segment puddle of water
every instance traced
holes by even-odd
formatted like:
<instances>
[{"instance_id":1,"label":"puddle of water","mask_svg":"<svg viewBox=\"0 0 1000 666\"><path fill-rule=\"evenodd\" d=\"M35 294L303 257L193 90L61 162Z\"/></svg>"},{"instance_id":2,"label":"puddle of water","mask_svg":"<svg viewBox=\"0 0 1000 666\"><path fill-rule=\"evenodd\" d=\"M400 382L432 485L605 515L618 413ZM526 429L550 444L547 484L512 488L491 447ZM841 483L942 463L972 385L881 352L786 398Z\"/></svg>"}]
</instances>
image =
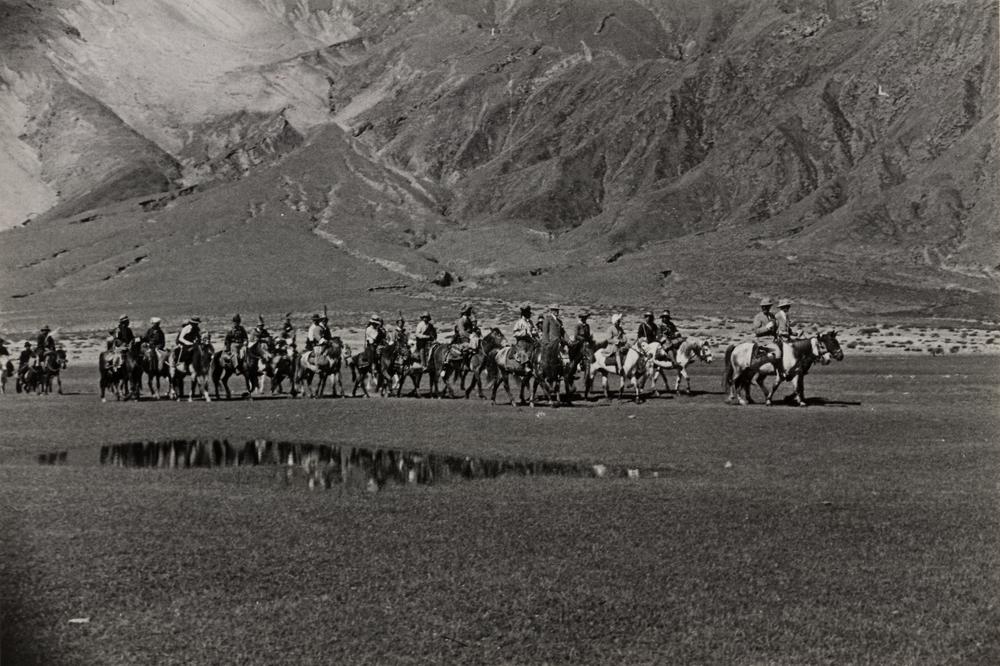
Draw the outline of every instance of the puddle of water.
<instances>
[{"instance_id":1,"label":"puddle of water","mask_svg":"<svg viewBox=\"0 0 1000 666\"><path fill-rule=\"evenodd\" d=\"M111 466L171 469L268 465L284 468L286 481L291 481L299 469L311 488L328 488L336 484L363 487L368 490L377 490L389 485L429 484L465 480L493 479L503 476L562 476L578 478L660 476L660 470L642 470L595 464L531 460L501 459L428 453L415 451L262 440L253 440L234 444L226 440L168 440L164 441L144 441L102 446L99 463Z\"/></svg>"}]
</instances>

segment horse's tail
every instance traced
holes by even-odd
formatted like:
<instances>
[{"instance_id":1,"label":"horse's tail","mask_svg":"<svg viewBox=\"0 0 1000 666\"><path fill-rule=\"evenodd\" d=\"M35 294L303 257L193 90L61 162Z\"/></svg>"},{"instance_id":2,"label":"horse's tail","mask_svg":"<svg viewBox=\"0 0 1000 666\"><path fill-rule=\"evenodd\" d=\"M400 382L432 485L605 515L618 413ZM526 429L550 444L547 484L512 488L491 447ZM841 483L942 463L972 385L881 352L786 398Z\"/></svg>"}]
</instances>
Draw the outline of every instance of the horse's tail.
<instances>
[{"instance_id":1,"label":"horse's tail","mask_svg":"<svg viewBox=\"0 0 1000 666\"><path fill-rule=\"evenodd\" d=\"M731 344L726 349L724 356L723 389L728 390L732 385L734 381L734 374L731 361L735 345Z\"/></svg>"}]
</instances>

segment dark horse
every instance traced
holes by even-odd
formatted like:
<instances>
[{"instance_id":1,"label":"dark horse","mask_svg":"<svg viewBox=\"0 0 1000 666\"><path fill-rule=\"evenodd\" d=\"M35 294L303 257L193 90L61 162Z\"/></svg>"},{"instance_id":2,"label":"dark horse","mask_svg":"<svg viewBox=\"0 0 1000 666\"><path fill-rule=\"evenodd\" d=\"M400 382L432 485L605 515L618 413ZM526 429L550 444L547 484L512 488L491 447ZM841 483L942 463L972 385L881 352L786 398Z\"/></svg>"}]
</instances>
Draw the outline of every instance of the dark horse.
<instances>
[{"instance_id":1,"label":"dark horse","mask_svg":"<svg viewBox=\"0 0 1000 666\"><path fill-rule=\"evenodd\" d=\"M478 395L480 399L484 399L481 377L483 372L487 373L488 381L492 380L498 371L494 366L495 362L495 352L506 345L506 340L500 329L494 327L481 339L478 346L473 353L466 356L463 363L460 387L464 389L466 400L470 396L473 389L478 389ZM466 379L471 373L472 379L466 388L465 383Z\"/></svg>"},{"instance_id":2,"label":"dark horse","mask_svg":"<svg viewBox=\"0 0 1000 666\"><path fill-rule=\"evenodd\" d=\"M231 399L231 393L228 382L233 374L242 374L246 384L246 398L252 399L254 391L260 392L261 378L272 356L267 339L261 339L246 348L242 360L237 360L237 354L226 351L215 352L212 357L211 368L211 377L214 388L216 400L220 398L219 388L220 384L224 387L227 399Z\"/></svg>"},{"instance_id":3,"label":"dark horse","mask_svg":"<svg viewBox=\"0 0 1000 666\"><path fill-rule=\"evenodd\" d=\"M399 381L395 387L397 397L401 396L406 377L412 377L413 387L412 395L416 394L422 369L419 365L415 375L410 375L416 359L411 350L406 340L397 337L393 342L382 347L379 354L380 373L383 378L383 382L380 388L383 395L392 394L394 381Z\"/></svg>"},{"instance_id":4,"label":"dark horse","mask_svg":"<svg viewBox=\"0 0 1000 666\"><path fill-rule=\"evenodd\" d=\"M60 375L60 370L67 368L67 357L65 349L49 349L44 354L40 367L41 371L40 392L45 395L52 392L52 379L56 380L58 393L62 395L62 389Z\"/></svg>"},{"instance_id":5,"label":"dark horse","mask_svg":"<svg viewBox=\"0 0 1000 666\"><path fill-rule=\"evenodd\" d=\"M127 394L128 387L125 369L125 353L123 349L103 351L99 356L100 392L101 401L106 402L105 392L109 390L115 395L116 400L120 400L123 394Z\"/></svg>"},{"instance_id":6,"label":"dark horse","mask_svg":"<svg viewBox=\"0 0 1000 666\"><path fill-rule=\"evenodd\" d=\"M142 357L142 344L140 340L136 339L122 348L124 361L125 387L125 400L132 399L139 400L142 383L143 370Z\"/></svg>"},{"instance_id":7,"label":"dark horse","mask_svg":"<svg viewBox=\"0 0 1000 666\"><path fill-rule=\"evenodd\" d=\"M574 395L575 391L575 378L578 370L582 371L584 383L584 395L589 394L591 377L590 369L595 358L595 350L600 347L593 345L590 341L582 339L576 339L567 344L568 363L564 366L564 379L567 395Z\"/></svg>"},{"instance_id":8,"label":"dark horse","mask_svg":"<svg viewBox=\"0 0 1000 666\"><path fill-rule=\"evenodd\" d=\"M460 345L451 343L433 343L428 352L427 370L429 378L431 397L443 397L447 394L455 395L450 382L452 377L460 375L466 354L465 350ZM439 389L439 381L444 383L443 391Z\"/></svg>"},{"instance_id":9,"label":"dark horse","mask_svg":"<svg viewBox=\"0 0 1000 666\"><path fill-rule=\"evenodd\" d=\"M559 392L561 383L566 377L560 353L561 343L560 339L550 342L538 342L533 346L530 356L532 386L528 405L534 406L534 400L537 390L541 386L552 407L556 407L559 400Z\"/></svg>"},{"instance_id":10,"label":"dark horse","mask_svg":"<svg viewBox=\"0 0 1000 666\"><path fill-rule=\"evenodd\" d=\"M184 363L180 360L182 348L177 346L172 350L169 365L170 387L169 397L178 400L184 398L184 379L190 375L191 379L191 392L188 398L191 402L194 397L196 387L200 390L206 402L210 402L208 383L214 352L213 345L203 339L192 345L186 369Z\"/></svg>"},{"instance_id":11,"label":"dark horse","mask_svg":"<svg viewBox=\"0 0 1000 666\"><path fill-rule=\"evenodd\" d=\"M142 342L140 346L140 364L141 372L146 378L149 391L157 401L160 397L161 378L169 378L166 353L159 350L148 342Z\"/></svg>"}]
</instances>

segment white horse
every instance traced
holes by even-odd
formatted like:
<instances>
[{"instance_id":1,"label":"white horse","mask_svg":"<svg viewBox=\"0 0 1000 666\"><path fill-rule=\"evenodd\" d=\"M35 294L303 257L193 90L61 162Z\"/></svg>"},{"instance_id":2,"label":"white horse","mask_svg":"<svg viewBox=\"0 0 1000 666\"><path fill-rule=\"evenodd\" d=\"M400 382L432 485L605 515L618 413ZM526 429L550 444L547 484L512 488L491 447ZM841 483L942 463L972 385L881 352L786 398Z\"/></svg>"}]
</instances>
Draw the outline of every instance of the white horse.
<instances>
[{"instance_id":1,"label":"white horse","mask_svg":"<svg viewBox=\"0 0 1000 666\"><path fill-rule=\"evenodd\" d=\"M586 390L588 393L595 375L600 374L605 399L610 400L608 388L608 374L614 374L620 377L619 397L623 399L626 385L630 382L635 392L635 398L636 402L640 401L640 382L652 367L651 361L660 353L661 347L658 342L647 343L639 342L630 347L624 357L623 368L619 369L615 360L615 355L613 351L606 348L595 350L594 361L591 366Z\"/></svg>"},{"instance_id":2,"label":"white horse","mask_svg":"<svg viewBox=\"0 0 1000 666\"><path fill-rule=\"evenodd\" d=\"M707 340L703 341L697 338L687 337L678 347L673 362L669 359L667 350L663 349L653 358L652 387L655 391L658 378L662 378L666 389L670 389L666 371L671 369L676 371L676 379L673 389L674 393L680 393L680 385L682 378L686 383L685 393L691 393L690 378L686 370L687 366L699 359L706 363L713 362L713 356Z\"/></svg>"},{"instance_id":3,"label":"white horse","mask_svg":"<svg viewBox=\"0 0 1000 666\"><path fill-rule=\"evenodd\" d=\"M839 361L844 358L835 330L827 333L789 342L783 342L781 362L783 379L780 375L769 392L763 382L767 375L778 375L770 356L763 358L754 354L758 346L756 342L746 342L730 346L726 351L726 364L723 384L728 393L727 402L738 401L742 406L752 402L750 395L750 384L754 378L765 396L765 403L771 406L773 394L781 383L788 380L793 386L793 395L797 405L806 406L804 394L804 377L814 363L829 364L832 358Z\"/></svg>"}]
</instances>

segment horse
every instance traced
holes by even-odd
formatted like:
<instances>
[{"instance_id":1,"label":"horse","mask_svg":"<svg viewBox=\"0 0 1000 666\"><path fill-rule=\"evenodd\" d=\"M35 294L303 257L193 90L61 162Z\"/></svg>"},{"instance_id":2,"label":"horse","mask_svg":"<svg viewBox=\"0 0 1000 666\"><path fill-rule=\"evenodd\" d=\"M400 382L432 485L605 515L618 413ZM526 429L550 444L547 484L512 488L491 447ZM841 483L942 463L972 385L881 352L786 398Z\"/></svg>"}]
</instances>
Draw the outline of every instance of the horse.
<instances>
[{"instance_id":1,"label":"horse","mask_svg":"<svg viewBox=\"0 0 1000 666\"><path fill-rule=\"evenodd\" d=\"M656 357L662 347L656 341L649 343L635 344L630 347L624 356L622 368L618 368L616 363L610 363L616 357L612 350L604 349L595 352L595 358L590 371L590 379L585 398L587 398L595 375L601 374L603 392L606 400L610 400L610 395L608 389L608 374L617 374L621 380L619 391L619 398L623 400L625 387L630 380L635 391L635 401L639 402L641 398L639 381L644 377L650 365L650 360Z\"/></svg>"},{"instance_id":2,"label":"horse","mask_svg":"<svg viewBox=\"0 0 1000 666\"><path fill-rule=\"evenodd\" d=\"M125 370L125 351L121 349L103 351L99 356L98 362L100 379L100 397L102 402L106 402L106 391L110 390L115 396L116 400L121 400L123 394L127 394L127 376Z\"/></svg>"},{"instance_id":3,"label":"horse","mask_svg":"<svg viewBox=\"0 0 1000 666\"><path fill-rule=\"evenodd\" d=\"M474 343L474 352L464 357L460 385L460 390L464 390L466 400L470 397L473 388L477 388L479 398L484 400L481 377L482 373L490 370L490 351L501 347L507 342L499 328L493 328L484 336L478 338ZM472 380L466 388L465 381L469 374L473 375Z\"/></svg>"},{"instance_id":4,"label":"horse","mask_svg":"<svg viewBox=\"0 0 1000 666\"><path fill-rule=\"evenodd\" d=\"M227 399L231 399L231 393L228 383L229 379L235 374L245 375L244 371L245 365L245 356L231 350L221 350L213 354L211 362L211 379L213 384L216 400L220 399L219 384L225 389ZM248 380L246 380L248 394L250 390Z\"/></svg>"},{"instance_id":5,"label":"horse","mask_svg":"<svg viewBox=\"0 0 1000 666\"><path fill-rule=\"evenodd\" d=\"M794 402L799 406L807 406L804 394L804 377L817 360L826 365L833 358L839 361L843 359L843 352L836 337L836 331L789 342L782 342L782 352L781 365L784 377L779 376L769 392L763 383L767 375L777 374L771 354L761 357L757 343L751 341L729 346L726 351L723 386L727 391L727 402L737 401L742 406L753 402L750 392L751 381L755 380L765 397L765 404L771 405L773 396L778 386L785 381L792 381Z\"/></svg>"},{"instance_id":6,"label":"horse","mask_svg":"<svg viewBox=\"0 0 1000 666\"><path fill-rule=\"evenodd\" d=\"M564 378L567 394L571 395L575 393L575 380L577 371L581 370L584 380L584 393L589 391L590 370L595 358L595 351L604 345L593 345L589 340L577 339L567 343L567 360L564 366Z\"/></svg>"},{"instance_id":7,"label":"horse","mask_svg":"<svg viewBox=\"0 0 1000 666\"><path fill-rule=\"evenodd\" d=\"M124 396L126 400L132 399L139 400L143 374L141 348L141 341L137 340L131 342L123 345L121 349L124 361L124 371L125 380L124 384L125 392Z\"/></svg>"},{"instance_id":8,"label":"horse","mask_svg":"<svg viewBox=\"0 0 1000 666\"><path fill-rule=\"evenodd\" d=\"M190 375L191 379L191 392L187 400L193 401L196 387L200 390L206 402L211 402L208 388L208 384L214 352L214 348L210 342L202 338L190 347L190 357L188 361L188 368L185 372L181 367L182 363L180 359L182 351L181 347L176 347L172 350L169 363L170 390L169 397L176 400L181 400L184 395L184 378Z\"/></svg>"},{"instance_id":9,"label":"horse","mask_svg":"<svg viewBox=\"0 0 1000 666\"><path fill-rule=\"evenodd\" d=\"M62 389L60 375L60 370L67 368L67 357L65 349L49 349L44 354L40 368L41 372L40 391L43 394L49 394L52 390L52 380L55 379L58 387L58 393L62 395Z\"/></svg>"},{"instance_id":10,"label":"horse","mask_svg":"<svg viewBox=\"0 0 1000 666\"><path fill-rule=\"evenodd\" d=\"M380 376L384 379L380 389L383 395L392 393L394 383L396 387L396 397L401 396L406 377L411 377L413 384L411 395L416 395L423 370L423 366L418 363L419 360L409 342L394 336L391 341L379 350ZM415 376L413 369L416 362L417 368Z\"/></svg>"},{"instance_id":11,"label":"horse","mask_svg":"<svg viewBox=\"0 0 1000 666\"><path fill-rule=\"evenodd\" d=\"M142 342L140 345L140 363L141 374L145 375L149 391L154 397L158 401L160 397L160 390L161 378L168 378L168 367L166 361L167 354L158 349L148 342Z\"/></svg>"},{"instance_id":12,"label":"horse","mask_svg":"<svg viewBox=\"0 0 1000 666\"><path fill-rule=\"evenodd\" d=\"M681 393L680 386L682 378L686 383L685 393L690 394L690 378L686 370L687 366L699 359L707 364L713 362L713 356L707 341L702 341L698 338L688 337L682 341L677 349L673 360L668 358L667 350L662 349L652 361L653 368L652 377L652 387L655 391L658 377L663 379L665 390L670 389L666 371L672 369L676 371L676 379L673 390L676 395Z\"/></svg>"},{"instance_id":13,"label":"horse","mask_svg":"<svg viewBox=\"0 0 1000 666\"><path fill-rule=\"evenodd\" d=\"M327 344L318 346L298 356L295 368L295 378L293 382L293 386L297 385L302 393L308 392L310 398L321 397L324 391L329 377L333 376L334 380L331 384L332 393L333 397L338 397L337 389L340 388L340 398L344 394L340 371L342 366L342 359L350 354L350 348L344 343L340 337L332 337ZM318 376L317 391L313 393L312 382L314 376Z\"/></svg>"},{"instance_id":14,"label":"horse","mask_svg":"<svg viewBox=\"0 0 1000 666\"><path fill-rule=\"evenodd\" d=\"M270 346L270 338L262 338L247 347L245 351L243 363L243 372L247 387L247 398L252 399L255 390L259 395L262 391L261 380L273 355Z\"/></svg>"},{"instance_id":15,"label":"horse","mask_svg":"<svg viewBox=\"0 0 1000 666\"><path fill-rule=\"evenodd\" d=\"M555 408L559 399L560 384L565 379L564 366L560 353L562 344L561 340L554 340L550 342L536 342L532 347L529 364L531 370L530 377L532 385L528 405L533 406L538 387L541 386L549 401L551 407Z\"/></svg>"},{"instance_id":16,"label":"horse","mask_svg":"<svg viewBox=\"0 0 1000 666\"><path fill-rule=\"evenodd\" d=\"M296 352L294 346L290 347L285 347L283 351L277 351L266 365L265 373L270 379L271 394L281 394L283 390L283 383L286 378L290 381L290 396L295 397L298 393L295 377L296 370L299 360L299 356Z\"/></svg>"},{"instance_id":17,"label":"horse","mask_svg":"<svg viewBox=\"0 0 1000 666\"><path fill-rule=\"evenodd\" d=\"M442 398L449 393L454 397L454 392L450 383L451 377L460 375L465 360L466 352L462 345L451 343L440 343L434 342L428 352L427 370L429 377L431 393L432 397ZM445 390L439 391L439 381L443 381Z\"/></svg>"}]
</instances>

